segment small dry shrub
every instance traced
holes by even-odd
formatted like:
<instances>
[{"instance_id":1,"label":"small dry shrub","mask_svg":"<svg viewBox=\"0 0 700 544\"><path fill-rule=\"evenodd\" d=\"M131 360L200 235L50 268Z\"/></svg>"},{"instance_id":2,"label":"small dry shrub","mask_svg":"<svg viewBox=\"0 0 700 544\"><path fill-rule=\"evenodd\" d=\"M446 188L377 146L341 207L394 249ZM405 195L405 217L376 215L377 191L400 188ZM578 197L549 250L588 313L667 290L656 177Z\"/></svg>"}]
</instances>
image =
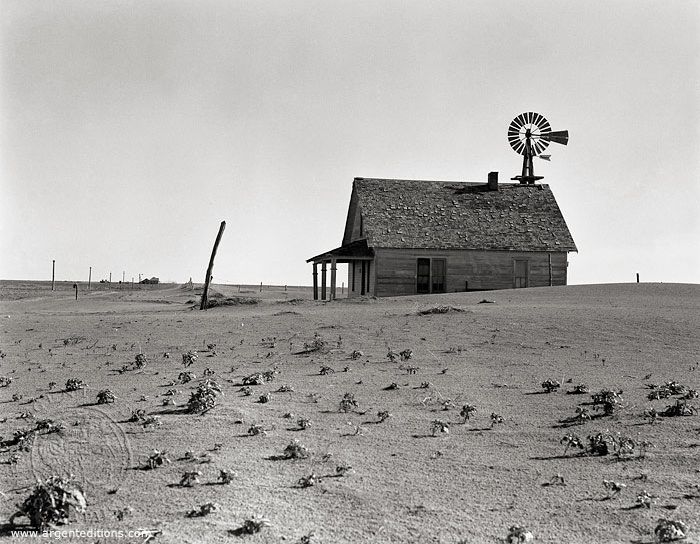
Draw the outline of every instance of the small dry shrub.
<instances>
[{"instance_id":1,"label":"small dry shrub","mask_svg":"<svg viewBox=\"0 0 700 544\"><path fill-rule=\"evenodd\" d=\"M662 413L660 414L666 417L670 417L689 416L696 415L698 412L696 408L687 404L687 401L683 400L677 400L675 405L668 405Z\"/></svg>"},{"instance_id":2,"label":"small dry shrub","mask_svg":"<svg viewBox=\"0 0 700 544\"><path fill-rule=\"evenodd\" d=\"M689 530L688 526L683 522L660 518L657 523L654 532L655 537L658 542L672 542L686 538Z\"/></svg>"},{"instance_id":3,"label":"small dry shrub","mask_svg":"<svg viewBox=\"0 0 700 544\"><path fill-rule=\"evenodd\" d=\"M198 477L202 476L202 472L197 470L192 471L186 471L181 478L179 485L182 487L192 487L197 484L201 483Z\"/></svg>"},{"instance_id":4,"label":"small dry shrub","mask_svg":"<svg viewBox=\"0 0 700 544\"><path fill-rule=\"evenodd\" d=\"M460 412L460 416L463 417L465 424L471 417L471 415L477 412L477 408L473 405L469 404L464 404Z\"/></svg>"},{"instance_id":5,"label":"small dry shrub","mask_svg":"<svg viewBox=\"0 0 700 544\"><path fill-rule=\"evenodd\" d=\"M491 419L491 425L492 429L495 425L501 424L504 424L505 420L504 419L501 415L494 413L492 413L490 417Z\"/></svg>"},{"instance_id":6,"label":"small dry shrub","mask_svg":"<svg viewBox=\"0 0 700 544\"><path fill-rule=\"evenodd\" d=\"M0 376L0 387L6 387L10 385L13 382L14 378L12 377L4 376Z\"/></svg>"},{"instance_id":7,"label":"small dry shrub","mask_svg":"<svg viewBox=\"0 0 700 544\"><path fill-rule=\"evenodd\" d=\"M584 451L585 447L581 439L577 435L572 433L568 433L560 440L560 444L565 445L564 455L566 454L569 448L575 448Z\"/></svg>"},{"instance_id":8,"label":"small dry shrub","mask_svg":"<svg viewBox=\"0 0 700 544\"><path fill-rule=\"evenodd\" d=\"M328 343L316 332L312 341L304 343L304 351L308 353L320 351L322 352L328 350Z\"/></svg>"},{"instance_id":9,"label":"small dry shrub","mask_svg":"<svg viewBox=\"0 0 700 544\"><path fill-rule=\"evenodd\" d=\"M347 412L352 411L358 408L358 404L355 399L354 394L350 393L345 393L343 398L341 400L339 406L339 411L347 413Z\"/></svg>"},{"instance_id":10,"label":"small dry shrub","mask_svg":"<svg viewBox=\"0 0 700 544\"><path fill-rule=\"evenodd\" d=\"M219 504L211 502L200 505L197 509L192 510L187 513L187 517L203 517L215 512L219 511L221 508Z\"/></svg>"},{"instance_id":11,"label":"small dry shrub","mask_svg":"<svg viewBox=\"0 0 700 544\"><path fill-rule=\"evenodd\" d=\"M377 414L378 420L380 423L385 421L392 416L391 415L388 411L384 410L386 411L379 411Z\"/></svg>"},{"instance_id":12,"label":"small dry shrub","mask_svg":"<svg viewBox=\"0 0 700 544\"><path fill-rule=\"evenodd\" d=\"M357 350L353 350L351 354L350 353L350 357L352 360L356 360L364 356L364 353L361 351Z\"/></svg>"},{"instance_id":13,"label":"small dry shrub","mask_svg":"<svg viewBox=\"0 0 700 544\"><path fill-rule=\"evenodd\" d=\"M591 455L603 456L607 455L615 450L615 437L609 434L598 433L594 435L590 435L587 437L588 443L588 453Z\"/></svg>"},{"instance_id":14,"label":"small dry shrub","mask_svg":"<svg viewBox=\"0 0 700 544\"><path fill-rule=\"evenodd\" d=\"M306 429L310 427L311 425L311 420L307 418L301 418L297 419L297 424L300 429Z\"/></svg>"},{"instance_id":15,"label":"small dry shrub","mask_svg":"<svg viewBox=\"0 0 700 544\"><path fill-rule=\"evenodd\" d=\"M146 416L146 411L143 409L135 409L137 410L132 409L131 414L128 420L130 422L142 422L145 420Z\"/></svg>"},{"instance_id":16,"label":"small dry shrub","mask_svg":"<svg viewBox=\"0 0 700 544\"><path fill-rule=\"evenodd\" d=\"M548 379L544 381L541 385L545 392L548 393L556 392L561 386L560 382L556 380Z\"/></svg>"},{"instance_id":17,"label":"small dry shrub","mask_svg":"<svg viewBox=\"0 0 700 544\"><path fill-rule=\"evenodd\" d=\"M303 459L309 457L309 452L307 448L297 440L295 439L290 442L290 443L285 449L283 454L284 458L289 459Z\"/></svg>"},{"instance_id":18,"label":"small dry shrub","mask_svg":"<svg viewBox=\"0 0 700 544\"><path fill-rule=\"evenodd\" d=\"M52 476L43 482L39 482L30 495L22 504L18 505L19 509L10 519L11 525L16 517L24 517L28 518L32 527L42 530L58 525L68 524L71 509L81 513L85 512L87 505L82 489L78 483L70 479L66 479L56 476Z\"/></svg>"},{"instance_id":19,"label":"small dry shrub","mask_svg":"<svg viewBox=\"0 0 700 544\"><path fill-rule=\"evenodd\" d=\"M82 380L77 378L70 378L66 381L65 390L68 391L76 391L84 388L88 386Z\"/></svg>"},{"instance_id":20,"label":"small dry shrub","mask_svg":"<svg viewBox=\"0 0 700 544\"><path fill-rule=\"evenodd\" d=\"M431 421L431 433L434 437L438 432L448 434L449 432L449 423L443 421L438 419Z\"/></svg>"},{"instance_id":21,"label":"small dry shrub","mask_svg":"<svg viewBox=\"0 0 700 544\"><path fill-rule=\"evenodd\" d=\"M140 353L135 356L134 368L135 367L136 369L140 369L146 366L147 362L147 358L146 357L143 353Z\"/></svg>"},{"instance_id":22,"label":"small dry shrub","mask_svg":"<svg viewBox=\"0 0 700 544\"><path fill-rule=\"evenodd\" d=\"M265 393L259 396L258 402L261 403L268 403L271 399L271 394L268 392Z\"/></svg>"},{"instance_id":23,"label":"small dry shrub","mask_svg":"<svg viewBox=\"0 0 700 544\"><path fill-rule=\"evenodd\" d=\"M98 404L104 404L113 403L116 398L112 391L108 389L104 389L99 392L96 396Z\"/></svg>"},{"instance_id":24,"label":"small dry shrub","mask_svg":"<svg viewBox=\"0 0 700 544\"><path fill-rule=\"evenodd\" d=\"M567 393L572 394L585 394L589 393L589 387L585 384L578 384L572 390Z\"/></svg>"},{"instance_id":25,"label":"small dry shrub","mask_svg":"<svg viewBox=\"0 0 700 544\"><path fill-rule=\"evenodd\" d=\"M221 483L226 485L232 483L236 476L236 474L234 471L225 469L220 469L218 479Z\"/></svg>"},{"instance_id":26,"label":"small dry shrub","mask_svg":"<svg viewBox=\"0 0 700 544\"><path fill-rule=\"evenodd\" d=\"M307 476L301 477L297 482L297 486L301 488L305 488L313 486L321 482L321 478L314 473L312 473Z\"/></svg>"},{"instance_id":27,"label":"small dry shrub","mask_svg":"<svg viewBox=\"0 0 700 544\"><path fill-rule=\"evenodd\" d=\"M198 357L198 355L196 351L192 350L182 354L182 360L184 367L188 367L195 363Z\"/></svg>"},{"instance_id":28,"label":"small dry shrub","mask_svg":"<svg viewBox=\"0 0 700 544\"><path fill-rule=\"evenodd\" d=\"M158 468L171 463L171 461L168 457L166 452L164 451L154 449L149 457L146 462L146 467L149 469L153 469Z\"/></svg>"},{"instance_id":29,"label":"small dry shrub","mask_svg":"<svg viewBox=\"0 0 700 544\"><path fill-rule=\"evenodd\" d=\"M196 375L192 372L188 371L184 371L179 373L178 377L178 381L180 384L184 384L196 379Z\"/></svg>"},{"instance_id":30,"label":"small dry shrub","mask_svg":"<svg viewBox=\"0 0 700 544\"><path fill-rule=\"evenodd\" d=\"M335 370L332 368L328 366L322 366L320 369L319 374L322 375L326 375L330 374L335 373Z\"/></svg>"},{"instance_id":31,"label":"small dry shrub","mask_svg":"<svg viewBox=\"0 0 700 544\"><path fill-rule=\"evenodd\" d=\"M203 414L215 407L217 403L217 394L222 392L214 380L208 380L199 385L196 391L192 392L187 405L187 412L193 414Z\"/></svg>"},{"instance_id":32,"label":"small dry shrub","mask_svg":"<svg viewBox=\"0 0 700 544\"><path fill-rule=\"evenodd\" d=\"M247 433L252 436L262 435L266 435L267 433L263 427L262 425L256 424L252 424L248 429Z\"/></svg>"},{"instance_id":33,"label":"small dry shrub","mask_svg":"<svg viewBox=\"0 0 700 544\"><path fill-rule=\"evenodd\" d=\"M529 543L534 541L534 537L531 532L520 526L511 526L505 541L509 544L522 544Z\"/></svg>"},{"instance_id":34,"label":"small dry shrub","mask_svg":"<svg viewBox=\"0 0 700 544\"><path fill-rule=\"evenodd\" d=\"M265 527L270 527L270 522L266 519L259 517L254 518L245 520L242 526L237 529L229 531L230 533L236 536L244 535L248 534L249 535L255 534L261 531Z\"/></svg>"},{"instance_id":35,"label":"small dry shrub","mask_svg":"<svg viewBox=\"0 0 700 544\"><path fill-rule=\"evenodd\" d=\"M622 406L623 399L622 398L622 390L617 391L609 390L602 390L599 392L591 395L593 403L597 409L602 409L605 415L613 415L616 410Z\"/></svg>"}]
</instances>

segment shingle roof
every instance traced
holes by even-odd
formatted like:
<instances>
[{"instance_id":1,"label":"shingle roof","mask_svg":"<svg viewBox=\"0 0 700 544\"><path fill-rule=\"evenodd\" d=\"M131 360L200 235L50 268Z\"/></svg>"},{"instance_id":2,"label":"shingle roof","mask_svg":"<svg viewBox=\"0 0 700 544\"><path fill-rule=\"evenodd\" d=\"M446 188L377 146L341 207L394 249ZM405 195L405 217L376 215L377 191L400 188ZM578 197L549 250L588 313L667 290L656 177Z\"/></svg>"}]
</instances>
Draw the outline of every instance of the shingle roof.
<instances>
[{"instance_id":1,"label":"shingle roof","mask_svg":"<svg viewBox=\"0 0 700 544\"><path fill-rule=\"evenodd\" d=\"M578 251L549 185L499 184L499 191L487 191L484 183L356 178L354 184L354 192L363 217L363 227L370 247L401 248L420 248L535 251Z\"/></svg>"}]
</instances>

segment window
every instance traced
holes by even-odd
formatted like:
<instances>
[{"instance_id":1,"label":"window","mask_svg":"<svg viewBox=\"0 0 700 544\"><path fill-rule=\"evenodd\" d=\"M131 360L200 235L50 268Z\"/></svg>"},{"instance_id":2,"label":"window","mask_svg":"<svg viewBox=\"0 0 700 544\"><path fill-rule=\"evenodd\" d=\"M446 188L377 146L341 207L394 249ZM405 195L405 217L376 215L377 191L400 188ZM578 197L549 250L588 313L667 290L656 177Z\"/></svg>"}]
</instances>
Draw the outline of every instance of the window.
<instances>
[{"instance_id":1,"label":"window","mask_svg":"<svg viewBox=\"0 0 700 544\"><path fill-rule=\"evenodd\" d=\"M438 293L442 293L446 292L446 259L442 258L417 258L416 292L419 294Z\"/></svg>"}]
</instances>

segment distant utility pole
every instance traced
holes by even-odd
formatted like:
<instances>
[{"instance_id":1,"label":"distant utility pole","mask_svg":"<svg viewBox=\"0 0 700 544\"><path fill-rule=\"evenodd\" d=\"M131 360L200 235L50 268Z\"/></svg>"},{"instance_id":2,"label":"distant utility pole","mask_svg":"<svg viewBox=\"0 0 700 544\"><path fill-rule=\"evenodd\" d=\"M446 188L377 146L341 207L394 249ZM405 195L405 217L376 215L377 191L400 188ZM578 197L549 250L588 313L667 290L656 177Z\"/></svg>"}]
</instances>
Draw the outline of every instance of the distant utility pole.
<instances>
[{"instance_id":1,"label":"distant utility pole","mask_svg":"<svg viewBox=\"0 0 700 544\"><path fill-rule=\"evenodd\" d=\"M55 289L55 260L53 260L52 263L52 283L51 290L54 291Z\"/></svg>"},{"instance_id":2,"label":"distant utility pole","mask_svg":"<svg viewBox=\"0 0 700 544\"><path fill-rule=\"evenodd\" d=\"M139 274L139 283L141 283L141 278L142 274L140 272Z\"/></svg>"},{"instance_id":3,"label":"distant utility pole","mask_svg":"<svg viewBox=\"0 0 700 544\"><path fill-rule=\"evenodd\" d=\"M109 283L111 287L112 276L112 273L110 271L109 276Z\"/></svg>"},{"instance_id":4,"label":"distant utility pole","mask_svg":"<svg viewBox=\"0 0 700 544\"><path fill-rule=\"evenodd\" d=\"M123 271L123 275L122 284L126 283L125 282L125 271Z\"/></svg>"},{"instance_id":5,"label":"distant utility pole","mask_svg":"<svg viewBox=\"0 0 700 544\"><path fill-rule=\"evenodd\" d=\"M639 273L636 273L636 282L639 283L640 281L640 277Z\"/></svg>"},{"instance_id":6,"label":"distant utility pole","mask_svg":"<svg viewBox=\"0 0 700 544\"><path fill-rule=\"evenodd\" d=\"M92 290L91 289L91 272L92 268L90 265L89 270L89 274L88 287L88 291Z\"/></svg>"}]
</instances>

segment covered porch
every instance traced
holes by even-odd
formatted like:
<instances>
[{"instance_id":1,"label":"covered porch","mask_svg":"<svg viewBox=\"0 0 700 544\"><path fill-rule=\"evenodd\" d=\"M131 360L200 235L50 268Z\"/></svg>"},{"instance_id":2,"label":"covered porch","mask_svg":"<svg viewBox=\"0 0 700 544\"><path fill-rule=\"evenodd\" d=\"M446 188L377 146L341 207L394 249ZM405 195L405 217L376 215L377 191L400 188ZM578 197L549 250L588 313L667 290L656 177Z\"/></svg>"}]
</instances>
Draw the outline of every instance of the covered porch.
<instances>
[{"instance_id":1,"label":"covered porch","mask_svg":"<svg viewBox=\"0 0 700 544\"><path fill-rule=\"evenodd\" d=\"M344 263L349 264L349 273L348 288L350 296L355 292L355 275L359 276L359 295L369 294L370 286L370 272L374 255L374 250L368 247L366 239L362 239L350 243L313 257L305 262L313 262L313 290L314 300L319 300L318 264L321 264L321 281L320 300L336 300L336 278L337 264ZM330 290L327 292L327 270L330 266Z\"/></svg>"}]
</instances>

